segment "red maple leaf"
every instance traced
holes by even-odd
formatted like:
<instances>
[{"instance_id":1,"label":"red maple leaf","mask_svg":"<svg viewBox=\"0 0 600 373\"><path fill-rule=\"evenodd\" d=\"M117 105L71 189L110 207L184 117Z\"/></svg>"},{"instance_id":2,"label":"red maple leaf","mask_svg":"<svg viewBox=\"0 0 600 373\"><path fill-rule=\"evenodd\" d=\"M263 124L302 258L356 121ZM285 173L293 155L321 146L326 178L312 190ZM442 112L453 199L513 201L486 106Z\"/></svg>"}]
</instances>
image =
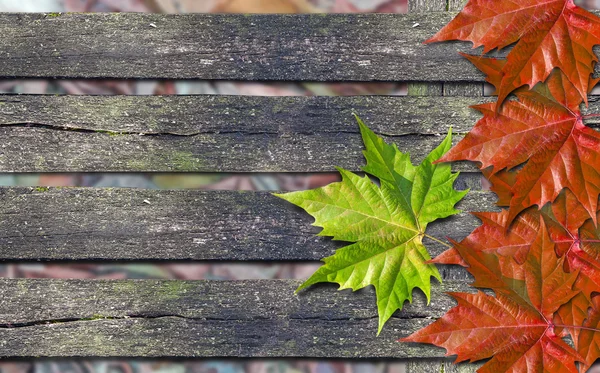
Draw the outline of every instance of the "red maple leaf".
<instances>
[{"instance_id":1,"label":"red maple leaf","mask_svg":"<svg viewBox=\"0 0 600 373\"><path fill-rule=\"evenodd\" d=\"M583 124L583 118L579 111L575 111L534 91L530 91L515 101L506 102L498 114L494 110L494 104L484 104L473 107L485 115L468 135L438 161L443 162L466 160L479 162L482 169L491 168L486 171L488 176L512 169L523 164L522 169L515 171L514 180L505 183L505 188L510 186L509 220L514 219L520 212L533 205L541 206L553 201L564 188L569 188L595 221L600 189L600 134Z\"/></svg>"},{"instance_id":2,"label":"red maple leaf","mask_svg":"<svg viewBox=\"0 0 600 373\"><path fill-rule=\"evenodd\" d=\"M579 273L573 287L581 292L567 302L555 301L560 306L554 316L554 324L561 325L555 332L560 335L567 331L571 336L577 349L585 357L588 368L600 355L600 336L595 334L600 327L600 301L595 294L600 288L600 228L595 226L584 208L569 191L565 191L551 204L546 205L542 210L528 209L523 213L509 226L507 210L497 213L475 213L484 223L459 243L454 243L454 247L435 258L433 262L444 264L459 264L465 266L475 279L473 286L480 288L492 288L497 292L510 296L526 276L526 269L519 265L526 261L530 250L536 247L536 240L541 229L546 229L554 245L545 249L564 260L562 268L572 274ZM587 312L591 306L590 315L595 315L595 325ZM565 329L562 325L570 326ZM542 217L543 224L539 224Z\"/></svg>"},{"instance_id":3,"label":"red maple leaf","mask_svg":"<svg viewBox=\"0 0 600 373\"><path fill-rule=\"evenodd\" d=\"M564 268L569 272L580 272L576 285L589 302L593 292L600 290L600 228L596 227L585 209L569 191L562 192L554 203L546 205L542 210L528 209L511 223L509 219L508 211L479 213L473 214L482 221L482 225L477 228L468 236L459 243L454 243L454 247L436 257L432 262L440 264L456 264L467 266L465 258L481 257L480 252L495 256L501 267L511 266L510 258L520 264L524 263L540 229L540 217L542 218L552 240L556 245L554 249L558 257L565 257ZM489 269L494 267L489 260L484 258L479 261L488 260L484 265ZM480 277L473 273L476 279ZM492 287L475 285L479 287Z\"/></svg>"},{"instance_id":4,"label":"red maple leaf","mask_svg":"<svg viewBox=\"0 0 600 373\"><path fill-rule=\"evenodd\" d=\"M560 196L554 203L544 208L542 213L551 233L553 241L557 243L557 254L566 257L565 267L569 271L579 270L580 274L576 285L589 300L594 292L600 291L600 229L588 217L587 213L571 193L567 192ZM596 215L600 216L600 210Z\"/></svg>"},{"instance_id":5,"label":"red maple leaf","mask_svg":"<svg viewBox=\"0 0 600 373\"><path fill-rule=\"evenodd\" d=\"M590 78L597 60L591 48L600 43L600 18L574 5L573 0L469 0L462 12L428 42L447 40L473 41L474 48L483 46L483 54L515 44L505 60L462 54L487 75L487 80L497 88L498 103L475 106L484 115L470 133L439 162L466 160L477 162L499 197L498 205L510 207L501 213L476 213L484 224L432 262L464 265L474 278L473 287L494 290L495 296L480 292L476 294L452 293L458 304L438 321L402 340L435 344L458 356L456 361L490 359L478 372L577 372L577 361L586 370L600 355L600 230L597 226L600 185L600 134L585 126L579 107L598 80ZM575 350L561 339L569 335L573 339ZM518 100L504 101L514 91Z\"/></svg>"},{"instance_id":6,"label":"red maple leaf","mask_svg":"<svg viewBox=\"0 0 600 373\"><path fill-rule=\"evenodd\" d=\"M509 223L507 210L500 212L481 212L472 214L482 221L481 225L459 243L454 242L454 247L442 253L432 260L433 263L444 264L457 264L468 267L461 254L470 255L476 255L480 252L495 254L501 259L506 258L514 259L519 263L523 263L539 228L539 214L536 210L532 212L528 211L518 217L508 230Z\"/></svg>"},{"instance_id":7,"label":"red maple leaf","mask_svg":"<svg viewBox=\"0 0 600 373\"><path fill-rule=\"evenodd\" d=\"M537 84L530 90L548 99L556 102L568 108L573 111L579 111L579 107L583 100L576 88L568 79L564 73L558 69L554 69L545 82ZM506 60L500 59L469 55L470 54L460 53L480 70L486 74L486 81L493 85L496 89L495 95L500 89L503 77L503 70L506 64ZM519 97L529 97L535 99L536 95L532 95L528 87L520 87L513 92ZM589 77L588 92L592 90L600 80L600 78Z\"/></svg>"},{"instance_id":8,"label":"red maple leaf","mask_svg":"<svg viewBox=\"0 0 600 373\"><path fill-rule=\"evenodd\" d=\"M503 207L509 207L513 194L512 190L516 181L517 172L515 171L503 170L493 173L491 168L481 170L483 175L491 184L490 190L494 192L497 196L497 205Z\"/></svg>"},{"instance_id":9,"label":"red maple leaf","mask_svg":"<svg viewBox=\"0 0 600 373\"><path fill-rule=\"evenodd\" d=\"M573 338L575 347L585 360L582 371L586 371L600 356L600 333L597 332L600 330L600 295L597 295L592 298L591 308L585 312L586 319L583 324L574 324L577 325L582 325L582 328L574 329L576 332Z\"/></svg>"},{"instance_id":10,"label":"red maple leaf","mask_svg":"<svg viewBox=\"0 0 600 373\"><path fill-rule=\"evenodd\" d=\"M551 237L556 244L556 253L560 256L565 258L565 269L570 272L580 271L576 284L576 288L580 290L587 300L591 301L592 293L600 290L600 228L595 225L585 209L570 191L566 191L557 198L555 202L546 206L539 212L546 224ZM596 219L600 214L600 210L596 215ZM578 307L585 307L580 303Z\"/></svg>"},{"instance_id":11,"label":"red maple leaf","mask_svg":"<svg viewBox=\"0 0 600 373\"><path fill-rule=\"evenodd\" d=\"M578 293L572 288L578 273L568 273L563 270L564 259L557 256L543 220L533 244L530 248L523 264L512 263L514 268L497 266L485 269L479 259L490 255L481 251L475 252L475 257L462 257L474 272L476 280L489 281L493 276L501 285L490 285L497 291L496 297L480 292L476 294L462 293L450 293L458 304L438 320L401 341L410 342L430 343L447 349L448 354L457 355L456 362L468 360L473 361L491 358L478 372L486 373L531 371L530 367L545 372L577 372L576 361L583 361L583 357L567 344L555 333L554 314L562 304L566 303ZM495 271L495 276L483 273Z\"/></svg>"},{"instance_id":12,"label":"red maple leaf","mask_svg":"<svg viewBox=\"0 0 600 373\"><path fill-rule=\"evenodd\" d=\"M588 311L593 304L586 296L581 293L579 293L568 302L560 307L554 315L554 320L555 326L559 325L556 330L557 334L566 335L565 333L569 333L571 336L575 347L585 360L590 366L595 360L595 358L589 362L588 356L591 358L590 352L586 350L586 346L581 346L578 342L581 329L586 319L588 319ZM564 328L560 326L561 325L569 325L570 327ZM587 367L580 370L584 372L587 371Z\"/></svg>"},{"instance_id":13,"label":"red maple leaf","mask_svg":"<svg viewBox=\"0 0 600 373\"><path fill-rule=\"evenodd\" d=\"M600 20L594 15L576 6L572 0L522 0L518 1L470 0L462 11L446 26L425 43L449 40L472 41L474 48L482 46L484 54L494 49L501 49L511 44L517 43L507 56L507 61L502 70L502 78L498 88L498 106L503 103L507 96L514 90L524 85L531 87L546 80L554 68L559 68L576 89L579 95L587 102L587 97L589 79L597 59L592 50L593 45L600 44Z\"/></svg>"}]
</instances>

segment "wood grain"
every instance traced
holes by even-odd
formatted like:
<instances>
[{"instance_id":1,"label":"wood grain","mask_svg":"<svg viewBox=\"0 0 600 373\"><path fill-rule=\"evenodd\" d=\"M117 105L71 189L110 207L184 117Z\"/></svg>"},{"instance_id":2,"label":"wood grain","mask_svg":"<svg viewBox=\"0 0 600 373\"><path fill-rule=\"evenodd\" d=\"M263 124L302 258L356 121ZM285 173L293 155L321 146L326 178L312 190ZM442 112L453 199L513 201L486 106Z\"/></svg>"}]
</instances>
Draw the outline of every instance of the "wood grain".
<instances>
[{"instance_id":1,"label":"wood grain","mask_svg":"<svg viewBox=\"0 0 600 373\"><path fill-rule=\"evenodd\" d=\"M421 293L416 292L414 302L395 314L377 338L377 315L374 291L370 287L354 293L336 290L336 286L325 285L313 287L294 296L294 291L301 283L294 280L230 281L70 280L1 279L0 284L0 355L7 357L226 357L292 357L373 359L380 358L443 357L444 350L426 345L401 343L396 340L430 323L453 306L454 302L445 291L470 291L465 281L448 281L432 285L432 302L428 307Z\"/></svg>"}]
</instances>

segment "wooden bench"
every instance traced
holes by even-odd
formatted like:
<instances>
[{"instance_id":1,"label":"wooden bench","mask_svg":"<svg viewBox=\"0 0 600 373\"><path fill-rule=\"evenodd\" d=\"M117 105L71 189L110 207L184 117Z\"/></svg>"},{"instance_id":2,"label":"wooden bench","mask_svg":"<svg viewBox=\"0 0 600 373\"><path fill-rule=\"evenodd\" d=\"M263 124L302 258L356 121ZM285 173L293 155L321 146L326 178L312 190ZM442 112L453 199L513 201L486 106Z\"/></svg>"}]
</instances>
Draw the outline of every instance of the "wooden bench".
<instances>
[{"instance_id":1,"label":"wooden bench","mask_svg":"<svg viewBox=\"0 0 600 373\"><path fill-rule=\"evenodd\" d=\"M455 52L470 49L467 44L449 43L425 46L421 42L449 21L461 0L425 0L412 2L408 15L198 15L110 14L0 14L0 75L4 77L85 78L222 79L257 81L410 81L408 97L73 96L0 95L0 172L325 172L340 166L357 172L363 163L359 130L350 113L357 112L371 128L420 160L452 126L459 138L473 126L479 115L467 106L492 99L482 97L483 75ZM376 338L377 314L373 290L335 292L335 285L317 286L294 296L299 281L203 281L0 279L0 357L214 357L410 359L409 372L474 372L474 366L452 366L440 349L395 341L430 323L453 305L444 291L468 291L468 276L463 269L443 268L444 284L433 286L429 308L421 297L394 316ZM0 188L0 258L6 261L183 261L315 261L332 254L339 245L326 238L316 237L311 217L265 192L139 190L91 188ZM452 167L463 172L458 182L473 189L459 206L465 213L432 225L431 235L461 239L479 224L468 212L494 210L495 195L481 190L480 175L472 164L456 164ZM434 256L443 250L432 241L426 244ZM599 112L600 102L591 97L591 109Z\"/></svg>"}]
</instances>

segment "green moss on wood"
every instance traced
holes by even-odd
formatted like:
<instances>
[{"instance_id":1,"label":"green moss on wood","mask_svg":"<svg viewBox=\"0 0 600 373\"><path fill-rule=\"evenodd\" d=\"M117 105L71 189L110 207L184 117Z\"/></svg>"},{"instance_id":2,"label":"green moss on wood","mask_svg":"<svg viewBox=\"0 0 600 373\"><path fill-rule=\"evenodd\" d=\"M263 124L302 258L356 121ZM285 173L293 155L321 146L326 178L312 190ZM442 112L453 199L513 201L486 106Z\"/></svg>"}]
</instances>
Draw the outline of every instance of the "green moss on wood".
<instances>
[{"instance_id":1,"label":"green moss on wood","mask_svg":"<svg viewBox=\"0 0 600 373\"><path fill-rule=\"evenodd\" d=\"M39 155L38 155L35 162L35 167L36 171L43 171L45 170L46 162L45 158L43 156Z\"/></svg>"},{"instance_id":2,"label":"green moss on wood","mask_svg":"<svg viewBox=\"0 0 600 373\"><path fill-rule=\"evenodd\" d=\"M130 160L126 162L127 166L127 169L134 171L139 171L145 170L151 165L146 162L142 160Z\"/></svg>"},{"instance_id":3,"label":"green moss on wood","mask_svg":"<svg viewBox=\"0 0 600 373\"><path fill-rule=\"evenodd\" d=\"M135 292L137 288L135 283L131 280L124 280L122 281L118 281L113 283L113 288L115 292L120 293L131 293Z\"/></svg>"},{"instance_id":4,"label":"green moss on wood","mask_svg":"<svg viewBox=\"0 0 600 373\"><path fill-rule=\"evenodd\" d=\"M169 281L163 282L157 292L157 295L160 300L172 300L180 298L182 294L187 293L191 288L191 284L184 282L175 280L173 281Z\"/></svg>"},{"instance_id":5,"label":"green moss on wood","mask_svg":"<svg viewBox=\"0 0 600 373\"><path fill-rule=\"evenodd\" d=\"M177 152L173 152L169 158L170 163L171 163L174 170L179 171L195 171L199 169L202 163L200 159L196 158L191 152L175 151Z\"/></svg>"},{"instance_id":6,"label":"green moss on wood","mask_svg":"<svg viewBox=\"0 0 600 373\"><path fill-rule=\"evenodd\" d=\"M28 284L31 283L26 279L19 279L21 280L17 280L17 287L19 291L19 293L23 295L29 292L29 288Z\"/></svg>"}]
</instances>

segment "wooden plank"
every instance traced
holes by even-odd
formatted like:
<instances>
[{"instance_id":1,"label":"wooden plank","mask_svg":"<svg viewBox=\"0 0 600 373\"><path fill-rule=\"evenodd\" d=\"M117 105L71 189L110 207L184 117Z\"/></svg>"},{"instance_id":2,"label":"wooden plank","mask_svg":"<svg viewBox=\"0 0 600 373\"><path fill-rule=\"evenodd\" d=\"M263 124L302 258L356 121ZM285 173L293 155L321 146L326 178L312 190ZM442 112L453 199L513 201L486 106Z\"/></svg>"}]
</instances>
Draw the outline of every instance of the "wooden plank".
<instances>
[{"instance_id":1,"label":"wooden plank","mask_svg":"<svg viewBox=\"0 0 600 373\"><path fill-rule=\"evenodd\" d=\"M444 83L443 86L443 96L458 96L477 97L481 97L484 93L484 89L483 84L479 83Z\"/></svg>"},{"instance_id":2,"label":"wooden plank","mask_svg":"<svg viewBox=\"0 0 600 373\"><path fill-rule=\"evenodd\" d=\"M313 287L294 296L294 291L301 282L293 280L232 281L67 280L1 279L0 287L0 356L10 357L235 357L391 358L442 357L445 350L426 345L401 343L397 340L430 323L453 306L454 302L445 291L471 291L464 281L449 281L432 286L432 303L427 307L423 294L415 291L415 302L395 314L377 338L377 315L374 292L371 287L354 293L347 291L337 292L335 286L326 285Z\"/></svg>"},{"instance_id":3,"label":"wooden plank","mask_svg":"<svg viewBox=\"0 0 600 373\"><path fill-rule=\"evenodd\" d=\"M93 188L0 188L0 259L5 260L214 260L318 260L330 255L343 244L316 235L320 229L312 226L312 217L290 204L265 192L211 191L182 190L175 191ZM431 224L427 233L439 238L450 237L461 239L470 233L479 223L476 218L465 212L457 216ZM458 206L465 211L479 211L493 210L496 197L492 193L472 191ZM425 242L434 256L446 248L434 242Z\"/></svg>"},{"instance_id":4,"label":"wooden plank","mask_svg":"<svg viewBox=\"0 0 600 373\"><path fill-rule=\"evenodd\" d=\"M363 146L358 127L351 113L356 112L376 131L419 160L439 143L450 127L459 134L468 132L480 115L467 106L489 100L478 98L460 98L444 99L397 97L268 97L212 96L0 96L0 136L4 139L0 147L0 172L116 172L123 171L156 172L184 171L209 172L312 172L335 171L335 165L357 171L364 165ZM467 163L455 165L457 170L476 171L476 167Z\"/></svg>"},{"instance_id":5,"label":"wooden plank","mask_svg":"<svg viewBox=\"0 0 600 373\"><path fill-rule=\"evenodd\" d=\"M441 43L428 46L421 44L454 17L452 12L393 14L230 15L198 14L175 15L127 13L13 14L0 14L0 25L3 37L0 41L1 74L5 77L117 78L138 78L318 81L484 81L484 76L456 51L472 52L470 43Z\"/></svg>"},{"instance_id":6,"label":"wooden plank","mask_svg":"<svg viewBox=\"0 0 600 373\"><path fill-rule=\"evenodd\" d=\"M358 172L364 164L363 146L353 112L358 113L371 128L413 155L414 161L419 161L439 143L451 126L456 135L455 142L471 129L481 115L468 106L494 100L489 97L396 97L370 96L342 97L170 96L40 96L30 95L8 96L0 96L0 172L164 172L177 171L200 172L322 172L335 171L335 165ZM478 171L474 164L456 163L452 166L459 171ZM600 102L598 96L591 96L589 112L600 112ZM594 126L599 122L597 117L585 121Z\"/></svg>"},{"instance_id":7,"label":"wooden plank","mask_svg":"<svg viewBox=\"0 0 600 373\"><path fill-rule=\"evenodd\" d=\"M174 15L106 13L102 14L4 14L0 16L3 38L0 42L0 63L3 67L1 76L20 77L120 78L220 79L241 80L354 80L358 81L421 80L438 80L443 74L448 79L483 79L483 75L456 54L457 45L435 48L446 52L442 64L435 60L435 53L420 43L450 19L450 15L424 16L384 15ZM450 58L452 67L448 69L446 63ZM416 22L421 26L412 28Z\"/></svg>"},{"instance_id":8,"label":"wooden plank","mask_svg":"<svg viewBox=\"0 0 600 373\"><path fill-rule=\"evenodd\" d=\"M451 125L458 134L467 132L480 115L466 106L482 101L468 98L440 99L393 97L259 97L223 96L0 96L0 135L3 139L0 155L0 172L107 172L130 171L158 172L183 171L210 172L311 172L334 171L336 166L358 171L364 163L361 140L352 112L360 114L371 127L419 159L432 149ZM463 165L459 169L474 171L475 166Z\"/></svg>"}]
</instances>

